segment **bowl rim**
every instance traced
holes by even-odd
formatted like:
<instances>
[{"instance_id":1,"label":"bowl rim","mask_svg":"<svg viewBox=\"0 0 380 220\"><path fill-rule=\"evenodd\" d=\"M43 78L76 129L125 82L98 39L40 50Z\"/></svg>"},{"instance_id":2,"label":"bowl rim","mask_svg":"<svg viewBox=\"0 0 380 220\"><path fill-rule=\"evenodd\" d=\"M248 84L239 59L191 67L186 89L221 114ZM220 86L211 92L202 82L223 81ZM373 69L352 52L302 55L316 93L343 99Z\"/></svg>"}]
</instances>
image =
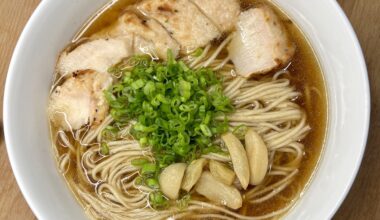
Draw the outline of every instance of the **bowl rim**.
<instances>
[{"instance_id":1,"label":"bowl rim","mask_svg":"<svg viewBox=\"0 0 380 220\"><path fill-rule=\"evenodd\" d=\"M27 191L31 189L27 185L23 183L22 175L18 170L17 158L12 149L13 144L12 137L9 130L9 127L12 122L8 115L9 113L8 103L11 98L11 92L12 88L11 83L15 75L15 66L17 63L17 59L22 51L21 52L22 46L27 40L26 38L27 34L39 18L39 14L43 12L52 1L40 1L38 6L30 18L21 34L13 53L9 67L5 85L4 95L3 119L5 143L10 163L17 183L25 199L32 210L37 217L43 219L44 214L42 212L35 204L33 196ZM365 128L362 132L362 134L360 150L356 156L356 164L354 165L355 169L350 173L349 180L345 184L346 187L340 193L339 197L334 198L335 202L334 205L325 216L331 218L336 212L347 195L352 185L359 170L362 159L364 154L367 141L370 121L370 91L367 68L362 50L358 39L353 28L343 10L335 0L326 0L329 1L338 13L340 18L344 23L346 29L348 30L353 41L356 52L360 56L357 62L360 63L361 68L365 85L363 85L364 91L365 114L362 116L363 122Z\"/></svg>"},{"instance_id":2,"label":"bowl rim","mask_svg":"<svg viewBox=\"0 0 380 220\"><path fill-rule=\"evenodd\" d=\"M365 129L364 129L362 134L363 138L361 142L360 149L355 166L355 168L351 174L350 179L346 184L346 188L342 192L341 196L336 200L334 208L332 208L328 217L331 218L334 216L343 203L350 191L355 181L363 160L367 144L369 132L370 125L371 109L371 97L369 80L368 75L368 71L363 51L359 40L354 28L351 23L348 17L341 6L339 4L337 0L330 0L330 1L335 9L339 14L345 26L350 33L352 39L353 38L355 48L356 52L360 56L358 62L360 62L364 80L365 85L364 86L365 91L364 92L365 114L363 117L364 121L363 121Z\"/></svg>"},{"instance_id":3,"label":"bowl rim","mask_svg":"<svg viewBox=\"0 0 380 220\"><path fill-rule=\"evenodd\" d=\"M361 93L363 100L363 115L360 115L361 122L359 126L364 128L356 135L360 141L360 144L355 146L358 148L355 152L355 156L352 160L352 164L350 166L352 169L350 173L345 176L345 181L340 186L339 193L328 202L331 206L327 211L325 210L318 217L321 219L332 219L335 214L341 206L350 191L359 171L364 155L367 143L370 125L371 102L370 87L367 67L362 49L358 38L353 27L343 9L336 0L321 0L321 2L333 7L334 12L336 12L336 18L341 20L343 27L348 33L347 37L353 45L354 49L353 53L355 54L357 59L355 60L360 70L357 74L360 75L362 81ZM327 121L325 139L322 151L316 167L302 192L308 194L309 189L317 177L326 153L326 147L333 147L329 145L333 127L336 123L332 120L331 116L335 116L334 111L331 107L336 105L336 99L333 103L333 95L332 90L329 85L329 81L324 73L330 68L324 66L327 62L323 59L321 51L318 51L318 47L311 40L312 37L303 29L302 25L297 23L299 27L309 41L317 57L323 72L327 97ZM284 220L292 219L297 215L294 211L301 204L305 196L301 196L301 198L298 198L293 207L284 216ZM284 4L280 4L281 0L270 0L273 1L291 17L287 10L283 9Z\"/></svg>"},{"instance_id":4,"label":"bowl rim","mask_svg":"<svg viewBox=\"0 0 380 220\"><path fill-rule=\"evenodd\" d=\"M15 76L14 71L15 66L17 62L17 58L21 52L22 42L26 41L26 36L32 27L33 23L38 19L38 14L42 12L46 6L48 1L46 0L42 0L38 5L30 17L21 33L13 52L9 66L5 83L3 107L3 117L4 135L4 139L7 152L10 164L18 186L20 190L28 205L32 211L34 215L38 218L42 217L43 215L37 207L34 202L33 198L28 191L27 186L23 183L22 179L22 175L19 171L16 157L12 151L13 141L11 135L9 131L9 125L11 122L10 118L8 117L9 113L8 104L11 97L11 82Z\"/></svg>"}]
</instances>

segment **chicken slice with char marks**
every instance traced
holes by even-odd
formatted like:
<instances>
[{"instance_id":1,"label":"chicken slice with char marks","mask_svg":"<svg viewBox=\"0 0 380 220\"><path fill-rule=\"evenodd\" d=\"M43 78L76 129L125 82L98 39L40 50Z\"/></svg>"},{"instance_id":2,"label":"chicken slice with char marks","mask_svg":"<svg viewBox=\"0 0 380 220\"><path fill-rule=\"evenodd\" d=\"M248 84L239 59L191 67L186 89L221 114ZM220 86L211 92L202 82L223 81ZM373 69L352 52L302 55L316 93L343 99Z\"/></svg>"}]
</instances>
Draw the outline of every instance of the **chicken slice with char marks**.
<instances>
[{"instance_id":1,"label":"chicken slice with char marks","mask_svg":"<svg viewBox=\"0 0 380 220\"><path fill-rule=\"evenodd\" d=\"M112 77L107 73L102 73L91 70L84 70L86 71L75 72L72 76L68 77L62 85L56 87L56 88L51 95L49 103L48 112L49 117L55 126L66 131L78 129L85 125L95 126L101 123L107 115L109 107L104 95L103 91L109 87L112 83Z\"/></svg>"},{"instance_id":2,"label":"chicken slice with char marks","mask_svg":"<svg viewBox=\"0 0 380 220\"><path fill-rule=\"evenodd\" d=\"M235 35L228 48L231 59L235 65L236 71L240 76L248 77L253 74L259 74L266 73L285 64L287 64L293 56L295 52L295 45L290 40L286 30L278 16L275 13L269 6L261 6L261 7L250 9L247 11L241 13L237 25L237 32Z\"/></svg>"},{"instance_id":3,"label":"chicken slice with char marks","mask_svg":"<svg viewBox=\"0 0 380 220\"><path fill-rule=\"evenodd\" d=\"M240 11L240 5L238 0L191 0L218 28L222 32L228 32L232 30L238 19Z\"/></svg>"},{"instance_id":4,"label":"chicken slice with char marks","mask_svg":"<svg viewBox=\"0 0 380 220\"><path fill-rule=\"evenodd\" d=\"M215 25L199 10L195 4L188 0L145 0L137 5L137 9L141 11L145 15L156 20L164 27L168 30L171 35L181 46L181 51L186 52L207 45L212 40L219 37L221 33Z\"/></svg>"},{"instance_id":5,"label":"chicken slice with char marks","mask_svg":"<svg viewBox=\"0 0 380 220\"><path fill-rule=\"evenodd\" d=\"M179 49L179 45L159 23L153 19L139 17L137 14L131 11L127 11L113 24L110 26L105 28L99 32L94 34L91 38L114 38L132 34L135 36L134 47L136 50L134 52L138 54L142 53L146 54L147 53L153 56L157 56L162 59L166 60L167 56L167 50L171 49L175 57L178 53Z\"/></svg>"},{"instance_id":6,"label":"chicken slice with char marks","mask_svg":"<svg viewBox=\"0 0 380 220\"><path fill-rule=\"evenodd\" d=\"M101 39L92 40L84 43L80 45L73 50L68 52L64 51L58 59L57 68L58 73L64 76L68 76L73 73L77 71L85 70L90 69L95 71L104 73L107 72L108 68L116 64L126 57L133 55L133 49L132 45L133 41L133 35L127 35L119 38Z\"/></svg>"}]
</instances>

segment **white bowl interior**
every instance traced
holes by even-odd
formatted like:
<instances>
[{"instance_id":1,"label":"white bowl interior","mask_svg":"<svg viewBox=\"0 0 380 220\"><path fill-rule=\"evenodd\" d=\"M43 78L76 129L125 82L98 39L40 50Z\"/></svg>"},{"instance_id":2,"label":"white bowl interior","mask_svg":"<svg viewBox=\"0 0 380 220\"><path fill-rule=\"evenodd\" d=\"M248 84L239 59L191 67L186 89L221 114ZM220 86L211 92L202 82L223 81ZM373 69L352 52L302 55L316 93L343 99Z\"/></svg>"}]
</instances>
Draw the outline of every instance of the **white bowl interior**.
<instances>
[{"instance_id":1,"label":"white bowl interior","mask_svg":"<svg viewBox=\"0 0 380 220\"><path fill-rule=\"evenodd\" d=\"M68 0L62 1L44 0L40 5L28 23L17 45L10 67L6 85L4 101L4 129L9 157L18 183L27 201L38 219L85 219L84 212L74 198L57 170L49 137L48 123L46 113L47 100L57 56L86 20L109 0ZM339 206L349 189L359 168L367 136L369 117L369 89L366 68L359 44L349 23L336 2L331 0L312 1L296 0L275 0L294 20L301 28L310 40L321 62L327 83L329 102L329 118L328 135L324 153L312 182L293 210L287 215L286 219L329 219Z\"/></svg>"},{"instance_id":2,"label":"white bowl interior","mask_svg":"<svg viewBox=\"0 0 380 220\"><path fill-rule=\"evenodd\" d=\"M326 82L328 97L328 132L324 150L318 167L309 185L293 210L287 215L286 219L329 219L336 212L349 190L358 171L365 148L369 124L370 103L367 70L360 46L353 30L347 18L336 1L325 0L319 1L310 1L296 0L291 2L279 0L274 1L291 16L301 28L311 43L321 64Z\"/></svg>"}]
</instances>

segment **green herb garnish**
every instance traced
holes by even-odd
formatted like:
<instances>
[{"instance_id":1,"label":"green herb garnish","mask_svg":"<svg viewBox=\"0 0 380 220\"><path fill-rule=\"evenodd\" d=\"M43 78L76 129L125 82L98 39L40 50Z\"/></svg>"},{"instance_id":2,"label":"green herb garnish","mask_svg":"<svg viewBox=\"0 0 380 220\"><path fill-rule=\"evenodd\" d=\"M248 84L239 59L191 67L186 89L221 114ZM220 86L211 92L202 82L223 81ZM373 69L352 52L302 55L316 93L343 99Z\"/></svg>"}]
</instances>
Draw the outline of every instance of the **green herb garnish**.
<instances>
[{"instance_id":1,"label":"green herb garnish","mask_svg":"<svg viewBox=\"0 0 380 220\"><path fill-rule=\"evenodd\" d=\"M100 151L102 155L108 155L109 153L109 146L105 143L104 142L101 144L101 148Z\"/></svg>"},{"instance_id":2,"label":"green herb garnish","mask_svg":"<svg viewBox=\"0 0 380 220\"><path fill-rule=\"evenodd\" d=\"M155 209L163 209L167 207L168 205L168 200L162 193L162 192L157 191L149 194L149 200L150 206L154 208Z\"/></svg>"},{"instance_id":3,"label":"green herb garnish","mask_svg":"<svg viewBox=\"0 0 380 220\"><path fill-rule=\"evenodd\" d=\"M203 52L203 48L197 48L193 53L192 51L192 56L197 57L201 56Z\"/></svg>"},{"instance_id":4,"label":"green herb garnish","mask_svg":"<svg viewBox=\"0 0 380 220\"><path fill-rule=\"evenodd\" d=\"M221 150L211 142L214 138L228 130L228 124L227 120L220 122L213 119L218 115L223 115L234 110L229 100L222 92L222 81L210 68L191 69L181 61L176 61L169 50L168 55L168 61L163 63L154 61L145 56L136 56L131 59L132 67L125 69L116 66L111 70L122 75L120 81L105 92L105 96L110 106L110 111L116 126L120 127L127 124L129 120L133 119L137 121L130 133L143 145L152 147L152 151L157 165L149 163L142 165L142 172L151 172L156 171L176 162L189 162L207 152L217 152Z\"/></svg>"}]
</instances>

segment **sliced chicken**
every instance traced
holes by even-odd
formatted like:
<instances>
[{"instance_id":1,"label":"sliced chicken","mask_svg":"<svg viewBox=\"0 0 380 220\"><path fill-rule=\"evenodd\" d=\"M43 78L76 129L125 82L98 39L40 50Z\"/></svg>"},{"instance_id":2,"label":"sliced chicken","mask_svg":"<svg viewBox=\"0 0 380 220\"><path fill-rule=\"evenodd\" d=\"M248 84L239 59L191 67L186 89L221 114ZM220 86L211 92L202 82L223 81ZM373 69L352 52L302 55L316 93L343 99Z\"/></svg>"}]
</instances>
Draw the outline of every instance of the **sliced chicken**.
<instances>
[{"instance_id":1,"label":"sliced chicken","mask_svg":"<svg viewBox=\"0 0 380 220\"><path fill-rule=\"evenodd\" d=\"M228 47L230 57L235 65L236 71L240 76L248 77L253 74L260 74L265 73L289 62L295 51L295 45L290 40L286 30L281 21L272 9L267 6L262 6L241 13L237 24L237 32Z\"/></svg>"},{"instance_id":2,"label":"sliced chicken","mask_svg":"<svg viewBox=\"0 0 380 220\"><path fill-rule=\"evenodd\" d=\"M104 96L103 91L109 87L112 83L112 77L107 73L102 73L89 70L77 72L65 80L63 84L55 89L51 95L48 110L49 117L55 126L64 130L68 131L72 129L75 130L80 128L84 125L97 125L103 121L108 112L109 106Z\"/></svg>"},{"instance_id":3,"label":"sliced chicken","mask_svg":"<svg viewBox=\"0 0 380 220\"><path fill-rule=\"evenodd\" d=\"M215 24L221 32L228 32L232 30L238 19L240 11L240 5L238 0L192 0L193 3L197 5L200 10Z\"/></svg>"},{"instance_id":4,"label":"sliced chicken","mask_svg":"<svg viewBox=\"0 0 380 220\"><path fill-rule=\"evenodd\" d=\"M133 49L132 45L133 41L133 35L126 35L121 38L99 39L93 40L82 44L77 47L73 50L69 52L64 51L59 58L57 65L57 70L60 74L65 76L73 73L77 71L90 69L99 72L107 72L108 68L119 62L124 58L133 55Z\"/></svg>"},{"instance_id":5,"label":"sliced chicken","mask_svg":"<svg viewBox=\"0 0 380 220\"><path fill-rule=\"evenodd\" d=\"M181 46L181 50L186 52L206 45L212 40L220 36L220 32L216 26L191 2L188 0L144 0L136 7L145 15L156 20L164 27L168 30L171 35Z\"/></svg>"},{"instance_id":6,"label":"sliced chicken","mask_svg":"<svg viewBox=\"0 0 380 220\"><path fill-rule=\"evenodd\" d=\"M134 34L140 42L134 45L136 50L135 53L148 53L154 56L158 56L159 58L166 59L168 49L171 49L175 57L178 53L179 49L179 45L159 23L153 19L145 18L141 18L137 15L131 11L127 11L112 25L104 29L97 33L92 36L94 38L113 38L127 35Z\"/></svg>"}]
</instances>

